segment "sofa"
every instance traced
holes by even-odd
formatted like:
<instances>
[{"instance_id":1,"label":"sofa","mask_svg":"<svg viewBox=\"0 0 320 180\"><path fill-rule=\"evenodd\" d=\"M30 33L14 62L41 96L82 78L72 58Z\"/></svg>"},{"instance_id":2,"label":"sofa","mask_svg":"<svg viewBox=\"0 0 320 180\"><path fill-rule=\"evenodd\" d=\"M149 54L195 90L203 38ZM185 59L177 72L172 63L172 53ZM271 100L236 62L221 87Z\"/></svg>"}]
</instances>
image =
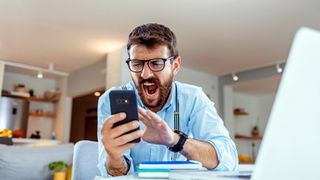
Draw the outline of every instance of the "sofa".
<instances>
[{"instance_id":1,"label":"sofa","mask_svg":"<svg viewBox=\"0 0 320 180\"><path fill-rule=\"evenodd\" d=\"M20 179L28 180L48 180L53 178L53 173L48 170L48 164L54 161L63 161L69 164L73 163L72 162L73 156L73 152L74 144L61 144L53 146L41 147L43 146L38 147L15 145L11 146L0 144L0 180L22 180Z\"/></svg>"}]
</instances>

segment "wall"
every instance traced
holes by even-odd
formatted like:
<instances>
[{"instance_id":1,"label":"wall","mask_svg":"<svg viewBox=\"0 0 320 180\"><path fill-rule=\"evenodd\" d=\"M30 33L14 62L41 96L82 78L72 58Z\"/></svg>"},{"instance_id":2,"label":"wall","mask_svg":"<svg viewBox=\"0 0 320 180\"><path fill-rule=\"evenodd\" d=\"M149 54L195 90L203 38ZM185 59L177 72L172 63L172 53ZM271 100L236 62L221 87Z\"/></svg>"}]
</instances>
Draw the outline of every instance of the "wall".
<instances>
[{"instance_id":1,"label":"wall","mask_svg":"<svg viewBox=\"0 0 320 180\"><path fill-rule=\"evenodd\" d=\"M219 76L218 80L219 86L218 84L219 92L219 99L220 111L219 111L224 118L225 115L225 111L230 111L227 109L223 109L225 108L224 104L225 102L224 97L224 87L228 85L233 85L242 82L244 82L252 80L256 80L277 76L279 76L279 74L276 70L275 65L271 65L269 66L247 70L239 72L237 72L237 76L239 77L239 81L233 81L232 76L231 74L227 74L222 76ZM285 69L285 62L280 65Z\"/></svg>"},{"instance_id":2,"label":"wall","mask_svg":"<svg viewBox=\"0 0 320 180\"><path fill-rule=\"evenodd\" d=\"M265 130L272 108L275 97L275 94L269 94L265 95L257 96L255 98L255 102L256 106L255 106L253 111L258 119L258 120L257 124L261 133L264 134Z\"/></svg>"},{"instance_id":3,"label":"wall","mask_svg":"<svg viewBox=\"0 0 320 180\"><path fill-rule=\"evenodd\" d=\"M217 111L219 107L218 94L218 80L217 76L205 73L195 70L186 67L182 67L176 77L176 81L177 80L181 82L187 83L202 87L204 92L208 95L209 95L210 99L215 102L215 106L217 109Z\"/></svg>"},{"instance_id":4,"label":"wall","mask_svg":"<svg viewBox=\"0 0 320 180\"><path fill-rule=\"evenodd\" d=\"M235 121L236 126L235 131L240 134L249 135L250 135L251 129L253 126L258 125L260 132L263 134L270 114L275 96L274 94L256 95L251 95L242 93L234 92L234 107L238 107L246 109L244 110L249 113L249 115L241 116L236 116L237 119Z\"/></svg>"},{"instance_id":5,"label":"wall","mask_svg":"<svg viewBox=\"0 0 320 180\"><path fill-rule=\"evenodd\" d=\"M54 79L50 79L43 77L45 78L40 79L35 76L33 76L9 72L6 71L4 74L3 89L11 91L13 91L14 87L14 85L19 84L23 84L25 85L27 89L33 89L36 96L43 96L44 92L47 90L55 89L57 87L56 80Z\"/></svg>"},{"instance_id":6,"label":"wall","mask_svg":"<svg viewBox=\"0 0 320 180\"><path fill-rule=\"evenodd\" d=\"M234 107L233 87L231 86L224 86L223 91L224 89L224 101L225 99L224 105L224 109L226 109L224 119L223 117L224 123L229 132L230 137L233 138L234 138L235 132L235 125L234 121L235 117L234 118L233 110L235 106Z\"/></svg>"},{"instance_id":7,"label":"wall","mask_svg":"<svg viewBox=\"0 0 320 180\"><path fill-rule=\"evenodd\" d=\"M67 78L60 78L58 81L58 86L60 90L61 94L61 98L60 99L56 104L56 112L57 112L55 120L53 125L54 131L56 134L56 138L64 142L68 142L69 138L70 130L70 125L71 121L70 118L66 118L69 113L71 112L70 108L68 108L67 99L67 88L68 82Z\"/></svg>"},{"instance_id":8,"label":"wall","mask_svg":"<svg viewBox=\"0 0 320 180\"><path fill-rule=\"evenodd\" d=\"M106 81L105 85L106 89L108 89L114 86L118 86L121 85L123 72L122 72L124 68L122 67L126 65L125 64L124 62L126 58L124 53L126 52L124 48L124 47L109 53L108 53L107 57L106 74Z\"/></svg>"},{"instance_id":9,"label":"wall","mask_svg":"<svg viewBox=\"0 0 320 180\"><path fill-rule=\"evenodd\" d=\"M238 107L243 108L249 113L248 115L236 116L234 118L234 134L251 135L251 130L253 126L258 125L259 130L261 135L263 136L270 113L272 108L273 102L275 97L274 94L254 95L246 94L242 93L234 92L233 96L234 98L234 107ZM236 143L238 151L248 156L252 156L252 141L238 140L237 138ZM256 156L260 145L260 141L256 141L256 146L254 152Z\"/></svg>"},{"instance_id":10,"label":"wall","mask_svg":"<svg viewBox=\"0 0 320 180\"><path fill-rule=\"evenodd\" d=\"M0 61L0 89L2 90L3 88L3 84L5 69L5 64L4 63ZM2 92L1 90L0 93L1 96Z\"/></svg>"},{"instance_id":11,"label":"wall","mask_svg":"<svg viewBox=\"0 0 320 180\"><path fill-rule=\"evenodd\" d=\"M128 60L128 56L126 48L125 47L121 49L120 56L121 73L121 84L125 84L129 82L131 80L130 71L127 64L125 62L127 58Z\"/></svg>"},{"instance_id":12,"label":"wall","mask_svg":"<svg viewBox=\"0 0 320 180\"><path fill-rule=\"evenodd\" d=\"M68 78L67 92L67 96L75 97L76 96L80 96L97 90L101 89L105 87L105 77L106 79L105 73L106 61L104 56L103 59L93 64L71 73Z\"/></svg>"}]
</instances>

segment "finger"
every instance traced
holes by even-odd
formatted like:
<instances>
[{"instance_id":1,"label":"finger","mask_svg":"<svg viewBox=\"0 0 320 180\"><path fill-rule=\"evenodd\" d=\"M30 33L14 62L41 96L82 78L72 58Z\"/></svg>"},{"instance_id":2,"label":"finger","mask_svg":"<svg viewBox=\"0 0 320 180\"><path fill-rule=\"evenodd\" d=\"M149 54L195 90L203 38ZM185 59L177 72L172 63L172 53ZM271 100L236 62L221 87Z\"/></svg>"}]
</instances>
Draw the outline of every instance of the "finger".
<instances>
[{"instance_id":1,"label":"finger","mask_svg":"<svg viewBox=\"0 0 320 180\"><path fill-rule=\"evenodd\" d=\"M140 115L145 117L146 115L146 110L140 107L138 108L138 112Z\"/></svg>"},{"instance_id":2,"label":"finger","mask_svg":"<svg viewBox=\"0 0 320 180\"><path fill-rule=\"evenodd\" d=\"M157 114L149 110L146 110L146 116L151 124L151 125L155 127L159 127L162 122L163 122L161 118L156 115Z\"/></svg>"},{"instance_id":3,"label":"finger","mask_svg":"<svg viewBox=\"0 0 320 180\"><path fill-rule=\"evenodd\" d=\"M143 131L139 130L132 132L128 134L125 134L115 139L116 145L119 146L123 145L129 142L138 138L141 138L143 134Z\"/></svg>"},{"instance_id":4,"label":"finger","mask_svg":"<svg viewBox=\"0 0 320 180\"><path fill-rule=\"evenodd\" d=\"M148 124L144 124L150 127L151 126L155 127L159 127L161 122L162 122L162 119L155 113L150 110L145 110L141 108L140 111L141 116L145 119L143 120L143 119L141 120Z\"/></svg>"},{"instance_id":5,"label":"finger","mask_svg":"<svg viewBox=\"0 0 320 180\"><path fill-rule=\"evenodd\" d=\"M145 111L145 109L141 108L143 107L138 106L138 111L139 113Z\"/></svg>"},{"instance_id":6,"label":"finger","mask_svg":"<svg viewBox=\"0 0 320 180\"><path fill-rule=\"evenodd\" d=\"M112 129L112 133L111 136L112 138L116 138L131 130L133 130L139 127L139 122L136 120L133 121L128 123L123 124Z\"/></svg>"},{"instance_id":7,"label":"finger","mask_svg":"<svg viewBox=\"0 0 320 180\"><path fill-rule=\"evenodd\" d=\"M141 109L139 114L151 123L155 120L152 120L152 117L147 113L149 112L154 113L152 111L148 110Z\"/></svg>"},{"instance_id":8,"label":"finger","mask_svg":"<svg viewBox=\"0 0 320 180\"><path fill-rule=\"evenodd\" d=\"M139 114L139 121L140 119L142 123L146 126L151 126L151 124L148 119L143 116L144 115Z\"/></svg>"},{"instance_id":9,"label":"finger","mask_svg":"<svg viewBox=\"0 0 320 180\"><path fill-rule=\"evenodd\" d=\"M152 126L152 124L149 116L147 116L146 111L145 109L139 107L138 112L139 110L139 119L147 126Z\"/></svg>"},{"instance_id":10,"label":"finger","mask_svg":"<svg viewBox=\"0 0 320 180\"><path fill-rule=\"evenodd\" d=\"M147 113L146 114L151 118L153 123L155 126L164 130L167 129L168 126L166 122L162 119L155 113L149 110L145 112Z\"/></svg>"},{"instance_id":11,"label":"finger","mask_svg":"<svg viewBox=\"0 0 320 180\"><path fill-rule=\"evenodd\" d=\"M139 143L128 143L123 145L122 144L119 148L118 146L119 149L117 150L120 152L124 152L133 147L137 145Z\"/></svg>"},{"instance_id":12,"label":"finger","mask_svg":"<svg viewBox=\"0 0 320 180\"><path fill-rule=\"evenodd\" d=\"M146 114L149 118L154 120L154 121L158 123L162 121L162 119L155 113L149 110L148 111L147 109Z\"/></svg>"},{"instance_id":13,"label":"finger","mask_svg":"<svg viewBox=\"0 0 320 180\"><path fill-rule=\"evenodd\" d=\"M112 128L113 124L114 124L124 119L125 119L126 115L125 113L116 113L118 114L114 114L109 117L105 120L103 125L102 130L103 131L107 129L108 130Z\"/></svg>"},{"instance_id":14,"label":"finger","mask_svg":"<svg viewBox=\"0 0 320 180\"><path fill-rule=\"evenodd\" d=\"M139 114L143 115L145 117L150 119L149 114L148 116L147 111L151 111L150 110L146 110L142 108L139 108L138 113L139 111Z\"/></svg>"}]
</instances>

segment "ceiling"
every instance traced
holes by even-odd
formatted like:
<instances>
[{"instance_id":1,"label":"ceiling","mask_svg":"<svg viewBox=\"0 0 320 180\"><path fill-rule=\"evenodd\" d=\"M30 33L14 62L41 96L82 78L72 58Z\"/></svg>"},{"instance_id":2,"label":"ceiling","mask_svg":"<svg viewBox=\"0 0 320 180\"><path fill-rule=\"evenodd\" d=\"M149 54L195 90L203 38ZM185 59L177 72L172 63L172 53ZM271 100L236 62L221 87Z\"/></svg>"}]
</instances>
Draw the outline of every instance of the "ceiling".
<instances>
[{"instance_id":1,"label":"ceiling","mask_svg":"<svg viewBox=\"0 0 320 180\"><path fill-rule=\"evenodd\" d=\"M271 64L284 61L287 56L294 34L302 25L320 29L320 0L265 0L261 1L243 0L154 0L70 0L66 1L60 0L53 1L45 0L0 0L0 59L46 67L52 62L57 70L71 72L103 59L106 53L125 45L129 33L136 26L144 23L153 22L161 23L171 28L176 34L183 65L192 68L216 75L221 75Z\"/></svg>"},{"instance_id":2,"label":"ceiling","mask_svg":"<svg viewBox=\"0 0 320 180\"><path fill-rule=\"evenodd\" d=\"M280 81L281 77L280 75L276 75L271 77L260 79L248 81L236 83L237 84L232 85L234 91L246 94L255 95L275 94L277 91Z\"/></svg>"}]
</instances>

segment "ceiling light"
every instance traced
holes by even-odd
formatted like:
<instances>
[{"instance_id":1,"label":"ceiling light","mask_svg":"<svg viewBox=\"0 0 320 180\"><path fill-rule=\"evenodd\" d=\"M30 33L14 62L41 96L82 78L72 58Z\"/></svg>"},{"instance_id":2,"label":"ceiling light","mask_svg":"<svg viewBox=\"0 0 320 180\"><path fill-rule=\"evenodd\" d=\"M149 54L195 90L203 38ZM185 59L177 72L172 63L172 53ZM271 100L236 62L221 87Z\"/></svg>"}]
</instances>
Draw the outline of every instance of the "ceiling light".
<instances>
[{"instance_id":1,"label":"ceiling light","mask_svg":"<svg viewBox=\"0 0 320 180\"><path fill-rule=\"evenodd\" d=\"M238 81L239 79L239 77L235 74L237 73L233 73L232 75L233 81Z\"/></svg>"},{"instance_id":2,"label":"ceiling light","mask_svg":"<svg viewBox=\"0 0 320 180\"><path fill-rule=\"evenodd\" d=\"M104 42L97 42L93 44L93 48L97 51L103 53L109 53L118 49L119 49L124 46L125 43L116 41L108 41Z\"/></svg>"},{"instance_id":3,"label":"ceiling light","mask_svg":"<svg viewBox=\"0 0 320 180\"><path fill-rule=\"evenodd\" d=\"M97 92L94 93L95 96L98 97L102 94L101 93L97 91Z\"/></svg>"},{"instance_id":4,"label":"ceiling light","mask_svg":"<svg viewBox=\"0 0 320 180\"><path fill-rule=\"evenodd\" d=\"M42 79L43 77L43 75L41 71L39 71L37 75L37 78Z\"/></svg>"},{"instance_id":5,"label":"ceiling light","mask_svg":"<svg viewBox=\"0 0 320 180\"><path fill-rule=\"evenodd\" d=\"M276 64L276 69L278 73L282 73L283 71L283 69L280 64Z\"/></svg>"}]
</instances>

